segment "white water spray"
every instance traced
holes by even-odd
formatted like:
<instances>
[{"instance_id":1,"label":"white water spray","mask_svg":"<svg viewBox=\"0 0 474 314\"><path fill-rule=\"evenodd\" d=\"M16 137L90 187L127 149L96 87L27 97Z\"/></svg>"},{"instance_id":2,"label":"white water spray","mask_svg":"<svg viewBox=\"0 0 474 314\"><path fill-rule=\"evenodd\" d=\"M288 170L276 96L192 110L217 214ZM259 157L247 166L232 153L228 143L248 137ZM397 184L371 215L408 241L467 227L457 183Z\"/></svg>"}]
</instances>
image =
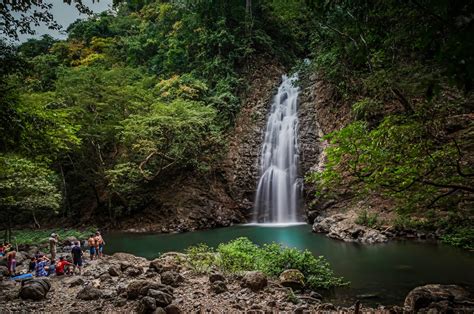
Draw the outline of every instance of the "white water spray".
<instances>
[{"instance_id":1,"label":"white water spray","mask_svg":"<svg viewBox=\"0 0 474 314\"><path fill-rule=\"evenodd\" d=\"M271 110L267 123L260 161L260 176L256 193L254 221L268 223L294 223L300 221L298 213L300 204L301 186L301 180L298 176L299 155L297 137L298 125L297 104L299 88L293 85L298 78L296 74L290 77L283 76L281 84L271 106Z\"/></svg>"}]
</instances>

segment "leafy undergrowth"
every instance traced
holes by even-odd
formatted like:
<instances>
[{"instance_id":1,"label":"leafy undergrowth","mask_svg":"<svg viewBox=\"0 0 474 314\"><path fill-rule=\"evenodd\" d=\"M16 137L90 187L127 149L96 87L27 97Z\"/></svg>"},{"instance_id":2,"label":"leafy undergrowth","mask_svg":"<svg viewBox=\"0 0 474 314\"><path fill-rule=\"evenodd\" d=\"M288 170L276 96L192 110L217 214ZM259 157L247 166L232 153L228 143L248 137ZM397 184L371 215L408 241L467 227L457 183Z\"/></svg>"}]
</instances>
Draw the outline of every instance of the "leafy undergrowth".
<instances>
[{"instance_id":1,"label":"leafy undergrowth","mask_svg":"<svg viewBox=\"0 0 474 314\"><path fill-rule=\"evenodd\" d=\"M240 273L246 271L260 271L271 277L278 277L285 269L299 269L304 275L306 284L309 288L314 289L322 288L327 289L333 287L347 285L348 283L341 277L336 276L327 261L322 256L316 257L308 250L301 251L295 248L288 248L276 243L266 244L259 246L250 241L248 238L241 237L227 243L223 243L218 246L217 250L204 244L189 247L186 251L189 257L188 261L192 269L197 272L208 272L212 269L218 269L227 273Z\"/></svg>"},{"instance_id":2,"label":"leafy undergrowth","mask_svg":"<svg viewBox=\"0 0 474 314\"><path fill-rule=\"evenodd\" d=\"M441 239L443 243L451 245L465 249L474 251L474 227L464 227L462 228L456 229L442 236Z\"/></svg>"},{"instance_id":3,"label":"leafy undergrowth","mask_svg":"<svg viewBox=\"0 0 474 314\"><path fill-rule=\"evenodd\" d=\"M83 239L88 237L92 233L94 233L97 229L94 227L88 227L90 228L80 230L74 229L51 229L33 230L29 229L13 230L12 235L12 240L13 244L24 245L36 245L47 242L51 234L54 233L58 234L61 240L70 237L75 237L79 239ZM1 232L2 235L5 232Z\"/></svg>"}]
</instances>

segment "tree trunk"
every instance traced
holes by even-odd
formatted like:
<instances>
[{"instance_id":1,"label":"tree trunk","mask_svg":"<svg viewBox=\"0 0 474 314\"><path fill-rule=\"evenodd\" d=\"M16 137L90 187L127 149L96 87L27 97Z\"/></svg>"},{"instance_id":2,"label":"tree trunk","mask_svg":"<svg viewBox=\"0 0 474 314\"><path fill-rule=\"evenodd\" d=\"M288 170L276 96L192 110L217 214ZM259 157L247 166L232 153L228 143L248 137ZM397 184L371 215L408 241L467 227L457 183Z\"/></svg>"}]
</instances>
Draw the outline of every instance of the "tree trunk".
<instances>
[{"instance_id":1,"label":"tree trunk","mask_svg":"<svg viewBox=\"0 0 474 314\"><path fill-rule=\"evenodd\" d=\"M37 229L40 229L41 227L36 217L35 212L34 210L32 213L34 224Z\"/></svg>"},{"instance_id":2,"label":"tree trunk","mask_svg":"<svg viewBox=\"0 0 474 314\"><path fill-rule=\"evenodd\" d=\"M61 163L59 163L59 166L62 180L63 194L64 199L63 200L63 205L64 211L63 210L63 215L65 218L70 211L70 205L68 197L66 182L64 173L63 168Z\"/></svg>"}]
</instances>

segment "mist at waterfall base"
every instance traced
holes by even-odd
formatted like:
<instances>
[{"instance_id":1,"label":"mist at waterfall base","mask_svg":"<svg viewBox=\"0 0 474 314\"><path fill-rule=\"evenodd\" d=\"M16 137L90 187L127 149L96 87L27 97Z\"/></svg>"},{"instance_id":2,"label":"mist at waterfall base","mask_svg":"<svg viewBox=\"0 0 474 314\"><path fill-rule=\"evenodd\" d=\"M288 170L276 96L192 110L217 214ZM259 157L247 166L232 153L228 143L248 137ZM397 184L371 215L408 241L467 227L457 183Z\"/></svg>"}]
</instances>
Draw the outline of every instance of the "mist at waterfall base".
<instances>
[{"instance_id":1,"label":"mist at waterfall base","mask_svg":"<svg viewBox=\"0 0 474 314\"><path fill-rule=\"evenodd\" d=\"M261 151L260 164L260 178L257 185L254 208L254 216L253 223L266 223L283 226L302 222L299 213L302 183L298 173L299 157L297 136L298 128L298 118L297 114L299 89L295 84L298 78L297 74L290 76L283 75L281 83L271 105L266 127Z\"/></svg>"}]
</instances>

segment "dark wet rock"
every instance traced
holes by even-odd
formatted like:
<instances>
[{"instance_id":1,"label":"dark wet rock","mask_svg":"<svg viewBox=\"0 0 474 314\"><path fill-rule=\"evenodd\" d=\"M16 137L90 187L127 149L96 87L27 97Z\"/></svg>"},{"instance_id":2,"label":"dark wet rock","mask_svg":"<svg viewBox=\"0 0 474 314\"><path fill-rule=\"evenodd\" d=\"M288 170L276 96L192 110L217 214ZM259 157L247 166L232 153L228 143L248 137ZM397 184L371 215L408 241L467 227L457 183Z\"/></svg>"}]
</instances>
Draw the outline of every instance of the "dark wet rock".
<instances>
[{"instance_id":1,"label":"dark wet rock","mask_svg":"<svg viewBox=\"0 0 474 314\"><path fill-rule=\"evenodd\" d=\"M34 300L36 301L45 299L47 294L50 290L51 286L50 282L46 279L34 279L25 282L23 286L21 287L19 295L21 299L26 300L24 299Z\"/></svg>"},{"instance_id":2,"label":"dark wet rock","mask_svg":"<svg viewBox=\"0 0 474 314\"><path fill-rule=\"evenodd\" d=\"M76 297L77 299L89 301L90 300L97 300L101 298L102 296L102 292L98 289L92 286L87 286L78 292L78 293Z\"/></svg>"},{"instance_id":3,"label":"dark wet rock","mask_svg":"<svg viewBox=\"0 0 474 314\"><path fill-rule=\"evenodd\" d=\"M212 283L218 281L220 281L225 282L226 280L224 276L222 274L218 273L211 273L209 276L209 282Z\"/></svg>"},{"instance_id":4,"label":"dark wet rock","mask_svg":"<svg viewBox=\"0 0 474 314\"><path fill-rule=\"evenodd\" d=\"M102 273L99 277L100 281L103 282L113 282L113 280L110 274L108 273Z\"/></svg>"},{"instance_id":5,"label":"dark wet rock","mask_svg":"<svg viewBox=\"0 0 474 314\"><path fill-rule=\"evenodd\" d=\"M162 273L161 274L161 282L166 285L169 285L173 287L178 287L183 281L184 283L184 277L178 273L174 271L166 271Z\"/></svg>"},{"instance_id":6,"label":"dark wet rock","mask_svg":"<svg viewBox=\"0 0 474 314\"><path fill-rule=\"evenodd\" d=\"M145 289L147 294L149 283L149 282L145 280L135 280L137 281L133 281L127 286L126 290L127 298L130 299L135 299L142 295L141 292L144 288Z\"/></svg>"},{"instance_id":7,"label":"dark wet rock","mask_svg":"<svg viewBox=\"0 0 474 314\"><path fill-rule=\"evenodd\" d=\"M153 297L147 296L146 296L142 298L138 306L138 310L137 308L138 313L151 313L155 311L157 307L156 302L156 301Z\"/></svg>"},{"instance_id":8,"label":"dark wet rock","mask_svg":"<svg viewBox=\"0 0 474 314\"><path fill-rule=\"evenodd\" d=\"M305 278L303 274L299 270L295 269L289 269L282 272L279 277L280 283L282 286L291 288L294 290L301 290L304 286L304 282Z\"/></svg>"},{"instance_id":9,"label":"dark wet rock","mask_svg":"<svg viewBox=\"0 0 474 314\"><path fill-rule=\"evenodd\" d=\"M129 277L137 277L142 274L143 274L143 268L140 267L130 266L124 270L123 273L125 275Z\"/></svg>"},{"instance_id":10,"label":"dark wet rock","mask_svg":"<svg viewBox=\"0 0 474 314\"><path fill-rule=\"evenodd\" d=\"M68 285L72 288L73 287L84 285L85 281L80 277L74 277L72 278L67 280Z\"/></svg>"},{"instance_id":11,"label":"dark wet rock","mask_svg":"<svg viewBox=\"0 0 474 314\"><path fill-rule=\"evenodd\" d=\"M405 299L404 305L405 309L411 312L417 312L421 311L426 312L466 312L464 313L474 312L474 301L470 297L470 293L460 286L454 285L429 284L427 285L418 287L409 292L409 293Z\"/></svg>"},{"instance_id":12,"label":"dark wet rock","mask_svg":"<svg viewBox=\"0 0 474 314\"><path fill-rule=\"evenodd\" d=\"M169 294L158 290L150 289L148 292L148 296L153 297L156 301L157 306L165 307L170 304L171 304L173 299L172 295Z\"/></svg>"},{"instance_id":13,"label":"dark wet rock","mask_svg":"<svg viewBox=\"0 0 474 314\"><path fill-rule=\"evenodd\" d=\"M242 279L241 284L242 287L245 287L250 289L253 291L258 291L266 287L268 282L266 275L261 272L255 271L250 271L252 272L247 272Z\"/></svg>"},{"instance_id":14,"label":"dark wet rock","mask_svg":"<svg viewBox=\"0 0 474 314\"><path fill-rule=\"evenodd\" d=\"M111 276L117 277L122 275L122 272L119 266L115 265L113 265L109 267L108 272Z\"/></svg>"},{"instance_id":15,"label":"dark wet rock","mask_svg":"<svg viewBox=\"0 0 474 314\"><path fill-rule=\"evenodd\" d=\"M167 306L166 306L164 310L165 310L166 314L181 314L182 312L180 308L175 304L171 304Z\"/></svg>"},{"instance_id":16,"label":"dark wet rock","mask_svg":"<svg viewBox=\"0 0 474 314\"><path fill-rule=\"evenodd\" d=\"M119 298L115 300L114 305L116 307L122 307L126 305L127 304L127 300L124 298Z\"/></svg>"},{"instance_id":17,"label":"dark wet rock","mask_svg":"<svg viewBox=\"0 0 474 314\"><path fill-rule=\"evenodd\" d=\"M212 291L217 294L219 294L228 291L228 289L226 285L223 281L215 281L211 283L211 291Z\"/></svg>"}]
</instances>

